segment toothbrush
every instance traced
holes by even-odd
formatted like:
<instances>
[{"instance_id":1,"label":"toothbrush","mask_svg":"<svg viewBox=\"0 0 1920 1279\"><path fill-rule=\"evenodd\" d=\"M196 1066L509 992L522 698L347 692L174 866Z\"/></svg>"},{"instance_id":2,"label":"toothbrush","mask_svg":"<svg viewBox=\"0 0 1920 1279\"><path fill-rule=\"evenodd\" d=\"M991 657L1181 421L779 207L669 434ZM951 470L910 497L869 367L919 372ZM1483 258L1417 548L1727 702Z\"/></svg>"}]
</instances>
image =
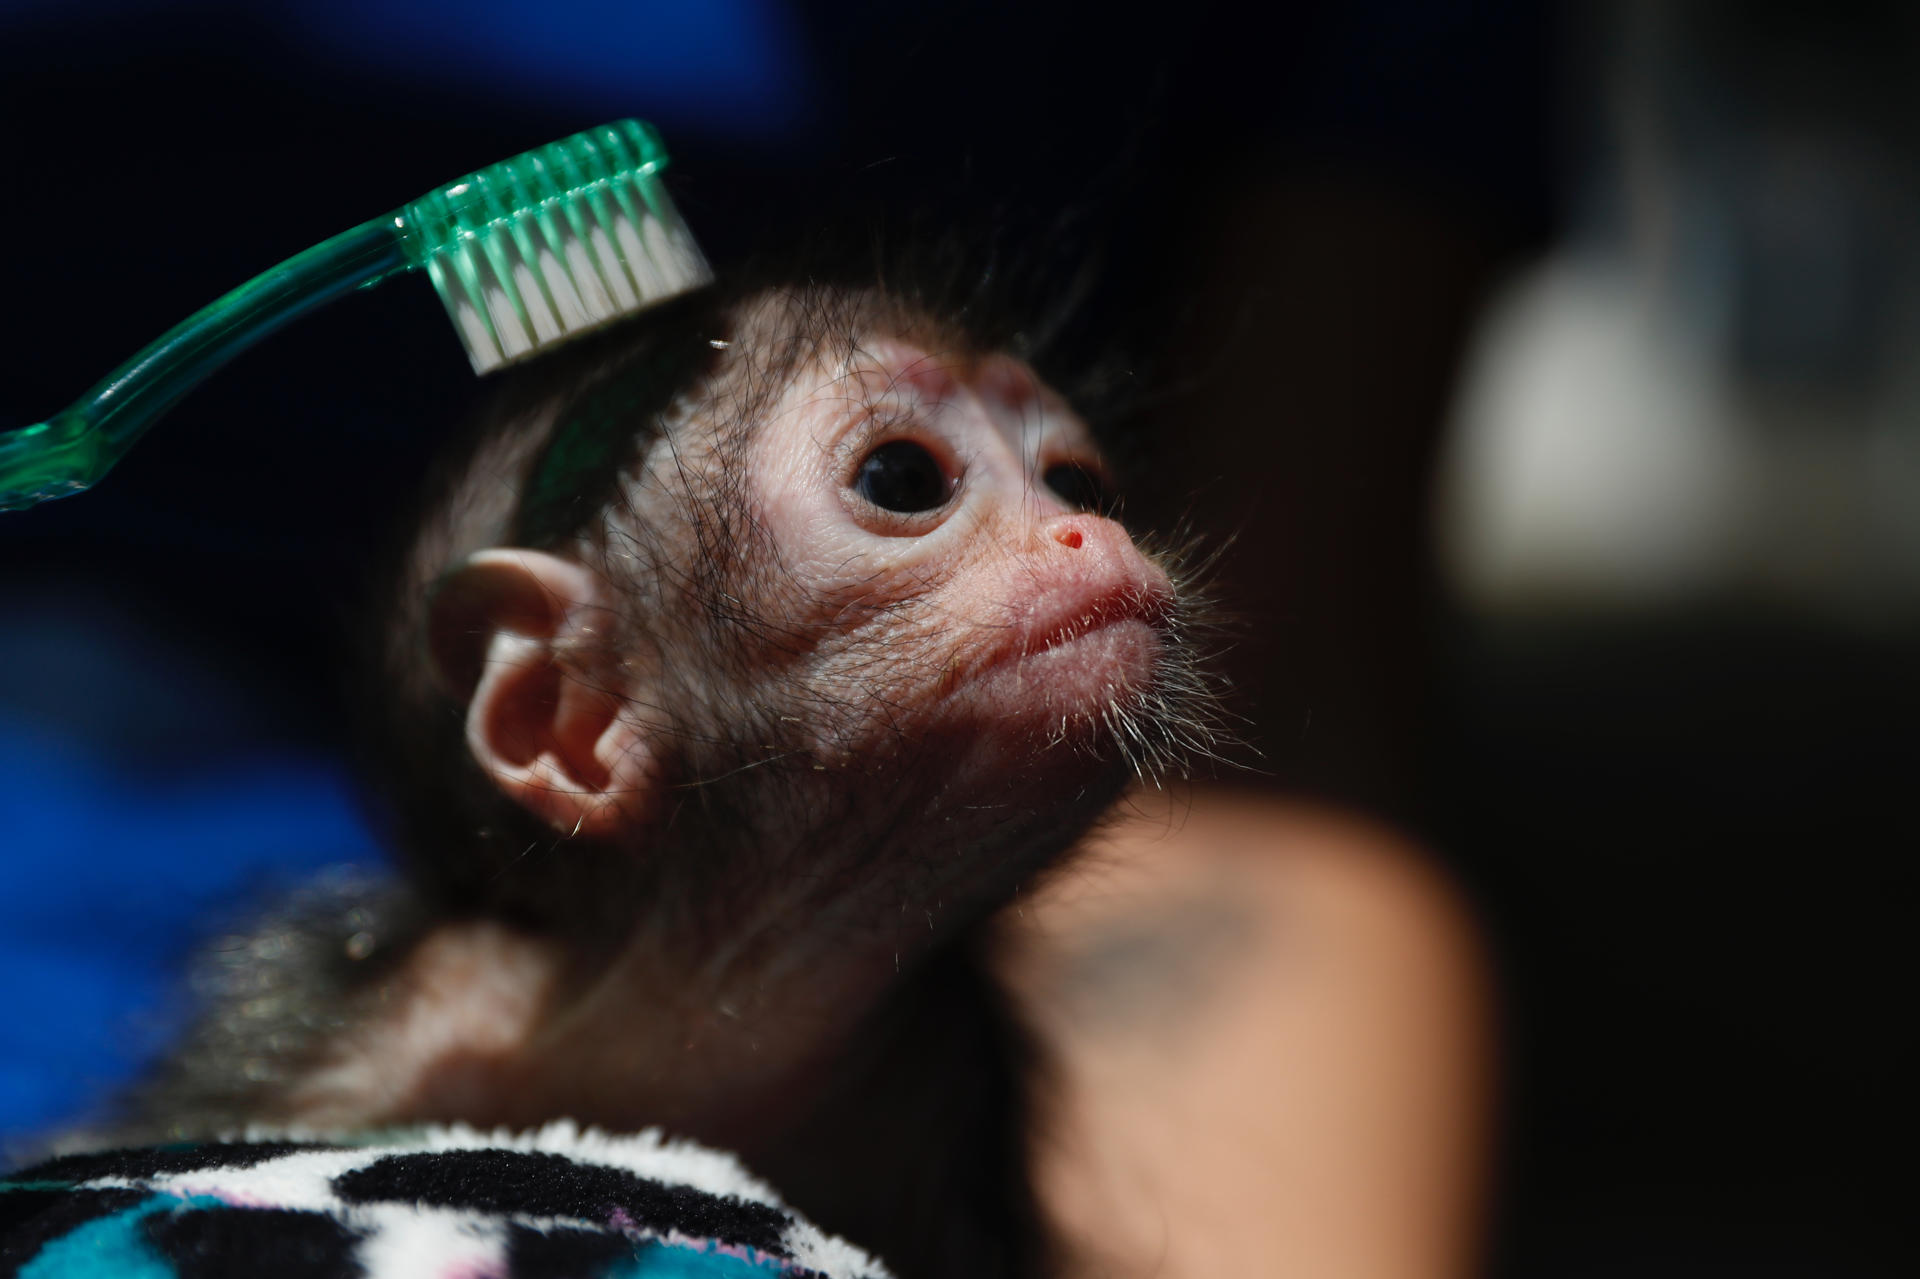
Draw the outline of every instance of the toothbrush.
<instances>
[{"instance_id":1,"label":"toothbrush","mask_svg":"<svg viewBox=\"0 0 1920 1279\"><path fill-rule=\"evenodd\" d=\"M0 433L0 511L22 509L91 487L117 462L165 409L231 358L290 321L346 293L424 268L442 299L477 374L484 374L710 281L711 272L658 178L669 159L655 129L640 121L626 120L571 136L468 175L304 251L219 298L148 345L62 413L44 422Z\"/></svg>"}]
</instances>

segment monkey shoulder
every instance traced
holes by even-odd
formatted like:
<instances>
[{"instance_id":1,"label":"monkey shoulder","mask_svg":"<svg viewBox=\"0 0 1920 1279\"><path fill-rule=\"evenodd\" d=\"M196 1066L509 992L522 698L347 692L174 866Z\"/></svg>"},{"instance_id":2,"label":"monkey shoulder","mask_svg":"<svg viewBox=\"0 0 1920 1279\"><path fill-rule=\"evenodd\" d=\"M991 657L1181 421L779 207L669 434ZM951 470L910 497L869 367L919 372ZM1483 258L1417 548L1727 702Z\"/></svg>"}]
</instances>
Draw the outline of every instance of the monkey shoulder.
<instances>
[{"instance_id":1,"label":"monkey shoulder","mask_svg":"<svg viewBox=\"0 0 1920 1279\"><path fill-rule=\"evenodd\" d=\"M148 1073L119 1099L103 1135L118 1141L179 1140L236 1132L256 1122L285 1121L289 1093L378 1002L380 988L427 928L428 912L410 889L390 878L343 870L309 882L242 927L221 932L203 946L191 965L185 991L190 1017L184 1034Z\"/></svg>"}]
</instances>

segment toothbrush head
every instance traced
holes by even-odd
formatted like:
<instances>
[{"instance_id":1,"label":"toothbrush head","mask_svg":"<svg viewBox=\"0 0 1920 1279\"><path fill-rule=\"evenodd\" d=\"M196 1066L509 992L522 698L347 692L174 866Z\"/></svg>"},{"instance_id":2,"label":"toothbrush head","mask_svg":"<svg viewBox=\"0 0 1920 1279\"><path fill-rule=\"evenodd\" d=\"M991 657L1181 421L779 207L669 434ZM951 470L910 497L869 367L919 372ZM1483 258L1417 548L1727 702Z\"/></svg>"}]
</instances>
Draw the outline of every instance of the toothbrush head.
<instances>
[{"instance_id":1,"label":"toothbrush head","mask_svg":"<svg viewBox=\"0 0 1920 1279\"><path fill-rule=\"evenodd\" d=\"M668 158L656 131L644 122L627 120L580 133L469 174L404 206L393 215L394 228L412 264L426 268L478 373L485 373L709 282L712 273L658 177Z\"/></svg>"}]
</instances>

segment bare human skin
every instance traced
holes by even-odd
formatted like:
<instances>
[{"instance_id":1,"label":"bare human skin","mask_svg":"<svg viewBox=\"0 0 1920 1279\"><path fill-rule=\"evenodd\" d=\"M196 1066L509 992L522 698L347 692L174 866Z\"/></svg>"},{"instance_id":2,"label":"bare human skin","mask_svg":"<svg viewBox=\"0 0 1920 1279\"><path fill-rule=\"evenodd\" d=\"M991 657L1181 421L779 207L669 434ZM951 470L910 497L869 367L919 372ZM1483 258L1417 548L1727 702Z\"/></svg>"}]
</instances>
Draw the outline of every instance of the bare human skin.
<instances>
[{"instance_id":1,"label":"bare human skin","mask_svg":"<svg viewBox=\"0 0 1920 1279\"><path fill-rule=\"evenodd\" d=\"M1234 1271L1354 1279L1462 1279L1480 1272L1491 1076L1487 970L1474 928L1459 898L1421 850L1394 833L1352 815L1209 785L1178 796L1138 795L1125 819L1099 830L1068 871L1009 911L996 966L1039 1039L1042 1065L1030 1140L1038 1187L1068 1276L1175 1279Z\"/></svg>"}]
</instances>

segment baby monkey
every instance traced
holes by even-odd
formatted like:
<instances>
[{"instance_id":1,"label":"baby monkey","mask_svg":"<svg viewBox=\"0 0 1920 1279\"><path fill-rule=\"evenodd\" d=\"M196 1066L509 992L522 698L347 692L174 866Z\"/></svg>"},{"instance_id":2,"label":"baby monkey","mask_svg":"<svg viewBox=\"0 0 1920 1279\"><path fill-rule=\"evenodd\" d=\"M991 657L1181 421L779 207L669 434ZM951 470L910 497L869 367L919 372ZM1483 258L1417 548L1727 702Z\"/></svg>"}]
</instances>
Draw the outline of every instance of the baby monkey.
<instances>
[{"instance_id":1,"label":"baby monkey","mask_svg":"<svg viewBox=\"0 0 1920 1279\"><path fill-rule=\"evenodd\" d=\"M1135 777L1157 778L1210 751L1215 728L1176 576L1108 514L1108 471L1086 425L1026 362L904 290L803 284L706 290L536 365L509 386L445 478L402 571L386 638L379 741L408 888L322 894L212 959L213 1012L135 1103L132 1135L186 1137L249 1122L344 1130L439 1120L524 1127L563 1117L624 1131L655 1125L736 1152L801 1210L913 1276L1033 1273L1045 1261L1027 1177L1021 1043L978 956L987 919L1079 839Z\"/></svg>"}]
</instances>

